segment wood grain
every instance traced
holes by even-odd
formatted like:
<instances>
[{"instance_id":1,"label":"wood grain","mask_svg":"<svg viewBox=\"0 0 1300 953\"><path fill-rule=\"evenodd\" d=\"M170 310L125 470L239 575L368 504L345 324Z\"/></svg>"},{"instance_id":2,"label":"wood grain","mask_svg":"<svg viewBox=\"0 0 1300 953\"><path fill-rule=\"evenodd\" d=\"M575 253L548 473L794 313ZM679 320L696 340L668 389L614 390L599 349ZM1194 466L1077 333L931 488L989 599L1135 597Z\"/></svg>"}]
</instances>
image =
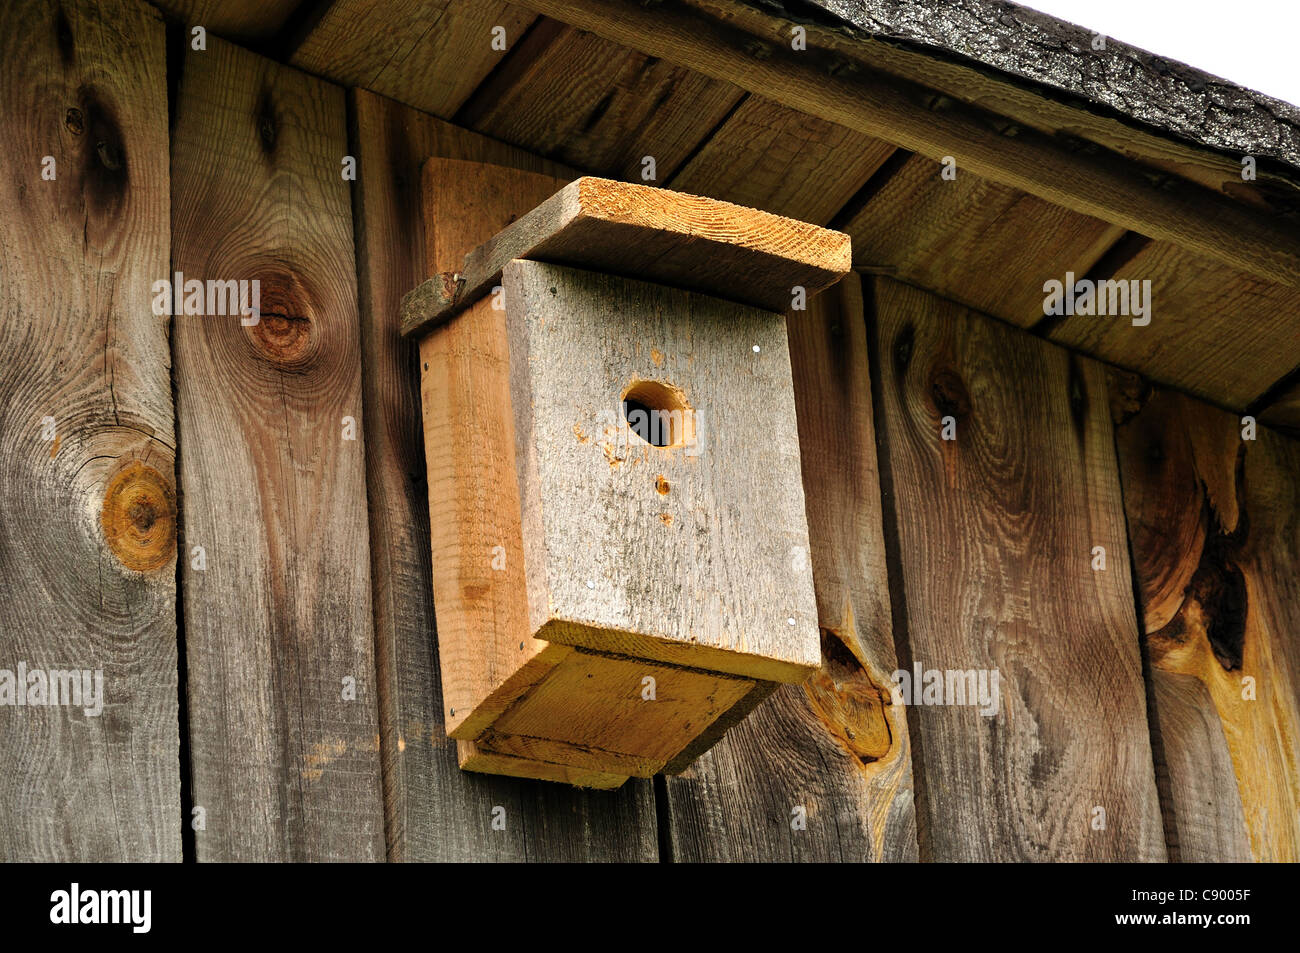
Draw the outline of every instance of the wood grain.
<instances>
[{"instance_id":1,"label":"wood grain","mask_svg":"<svg viewBox=\"0 0 1300 953\"><path fill-rule=\"evenodd\" d=\"M504 316L487 297L420 340L421 391L428 478L428 502L435 602L446 731L453 737L471 741L568 654L568 649L535 637L529 617L509 375L510 351ZM425 165L426 221L438 222L448 190L466 188L478 195L486 172L482 164L435 158ZM506 169L491 175L498 195L517 188L525 196L554 188L557 180L535 173ZM436 255L437 232L427 235L425 244ZM467 218L459 204L451 214Z\"/></svg>"},{"instance_id":2,"label":"wood grain","mask_svg":"<svg viewBox=\"0 0 1300 953\"><path fill-rule=\"evenodd\" d=\"M822 668L802 686L782 686L682 776L666 780L673 854L677 860L746 860L916 861L917 855L909 734L904 709L891 703L889 676L897 667L891 622L862 293L859 277L852 275L812 300L808 312L787 315L810 546L808 566L813 575L821 635ZM807 831L790 829L793 806L806 807Z\"/></svg>"},{"instance_id":3,"label":"wood grain","mask_svg":"<svg viewBox=\"0 0 1300 953\"><path fill-rule=\"evenodd\" d=\"M1260 421L1293 437L1300 437L1300 367L1288 374L1289 386L1284 386L1276 396L1268 392L1263 396L1266 400L1265 406L1256 411Z\"/></svg>"},{"instance_id":4,"label":"wood grain","mask_svg":"<svg viewBox=\"0 0 1300 953\"><path fill-rule=\"evenodd\" d=\"M166 80L163 24L154 10L129 0L77 3L17 2L0 7L0 130L6 145L0 162L0 398L0 494L5 518L0 522L0 666L14 679L20 662L33 670L102 672L102 712L87 715L85 705L42 707L0 707L0 859L8 861L180 861L181 851L176 629L174 432L166 320L151 313L151 283L169 272ZM41 177L45 156L53 159L54 180Z\"/></svg>"},{"instance_id":5,"label":"wood grain","mask_svg":"<svg viewBox=\"0 0 1300 953\"><path fill-rule=\"evenodd\" d=\"M909 705L908 712L917 768L918 828L922 860L1165 860L1166 854L1152 761L1124 522L1103 367L892 279L876 281L874 342L887 538L895 548L899 577L893 604L896 636L905 633L905 668L998 671L999 705L991 718L969 705ZM1106 548L1105 570L1092 569L1096 545ZM955 422L955 441L940 438L944 417ZM1105 829L1095 828L1096 808L1105 810Z\"/></svg>"},{"instance_id":6,"label":"wood grain","mask_svg":"<svg viewBox=\"0 0 1300 953\"><path fill-rule=\"evenodd\" d=\"M960 166L980 176L1152 238L1173 242L1252 274L1293 287L1300 287L1300 235L1282 216L1265 213L1204 186L1156 174L1114 151L1073 148L1069 137L1046 133L936 92L915 78L891 75L829 43L811 42L806 50L793 50L786 35L777 40L751 32L751 23L735 17L746 9L736 2L725 4L732 17L721 18L684 6L646 8L631 0L523 0L522 5L638 50L756 92L790 108L801 110L936 160L952 154Z\"/></svg>"},{"instance_id":7,"label":"wood grain","mask_svg":"<svg viewBox=\"0 0 1300 953\"><path fill-rule=\"evenodd\" d=\"M662 185L745 95L738 87L610 42L584 30L542 18L456 115L456 123L590 173ZM655 159L654 179L643 179L643 160L647 155Z\"/></svg>"},{"instance_id":8,"label":"wood grain","mask_svg":"<svg viewBox=\"0 0 1300 953\"><path fill-rule=\"evenodd\" d=\"M1156 668L1148 673L1153 695L1150 710L1157 778L1165 783L1161 790L1167 842L1171 861L1200 863L1248 862L1252 859L1243 808L1222 725L1206 686L1198 678Z\"/></svg>"},{"instance_id":9,"label":"wood grain","mask_svg":"<svg viewBox=\"0 0 1300 953\"><path fill-rule=\"evenodd\" d=\"M707 196L824 226L853 196L895 150L893 146L806 113L787 108L759 95L749 95L693 154L688 162L664 183L674 190Z\"/></svg>"},{"instance_id":10,"label":"wood grain","mask_svg":"<svg viewBox=\"0 0 1300 953\"><path fill-rule=\"evenodd\" d=\"M195 804L207 810L206 829L195 834L199 860L381 860L384 846L369 569L360 356L349 187L340 174L347 147L344 98L340 89L211 39L208 51L185 58L173 145L173 263L187 278L260 280L261 321L245 328L237 317L178 316L174 330L185 547L204 546L206 570L186 559L182 576ZM346 678L355 680L355 701L343 698ZM345 439L346 417L353 419L354 439Z\"/></svg>"},{"instance_id":11,"label":"wood grain","mask_svg":"<svg viewBox=\"0 0 1300 953\"><path fill-rule=\"evenodd\" d=\"M301 4L302 0L148 0L171 19L178 20L187 26L202 25L208 33L229 40L243 42L267 40L275 36L284 26L290 17Z\"/></svg>"},{"instance_id":12,"label":"wood grain","mask_svg":"<svg viewBox=\"0 0 1300 953\"><path fill-rule=\"evenodd\" d=\"M639 658L613 657L577 650L525 697L494 723L489 738L478 743L494 751L505 751L511 742L520 743L511 753L543 761L567 763L639 777L652 777L687 746L701 731L743 699L755 685L752 681L696 670L656 665ZM654 679L655 697L651 701L642 696L645 677Z\"/></svg>"},{"instance_id":13,"label":"wood grain","mask_svg":"<svg viewBox=\"0 0 1300 953\"><path fill-rule=\"evenodd\" d=\"M793 551L807 553L807 535L785 324L783 316L654 283L519 259L506 265L504 278L530 630L549 641L772 681L801 681L819 662L812 579L790 569ZM646 381L672 392L675 402L648 405L678 411L675 428L687 430L686 441L654 446L631 431L620 402Z\"/></svg>"},{"instance_id":14,"label":"wood grain","mask_svg":"<svg viewBox=\"0 0 1300 953\"><path fill-rule=\"evenodd\" d=\"M1048 331L1051 339L1224 406L1244 409L1266 392L1273 383L1294 369L1300 352L1300 290L1251 276L1166 242L1150 242L1107 276L1122 281L1150 281L1150 324L1137 327L1125 316L1064 316Z\"/></svg>"},{"instance_id":15,"label":"wood grain","mask_svg":"<svg viewBox=\"0 0 1300 953\"><path fill-rule=\"evenodd\" d=\"M1118 419L1117 442L1136 573L1142 601L1146 650L1159 690L1155 698L1156 719L1172 783L1171 811L1178 829L1182 859L1237 859L1248 849L1256 860L1294 862L1300 855L1300 778L1295 757L1300 741L1300 589L1300 444L1260 427L1256 440L1243 440L1241 418L1172 391L1152 390L1132 375L1115 374L1113 384ZM1235 779L1222 767L1229 756ZM1250 699L1246 679L1253 679L1254 699Z\"/></svg>"},{"instance_id":16,"label":"wood grain","mask_svg":"<svg viewBox=\"0 0 1300 953\"><path fill-rule=\"evenodd\" d=\"M445 274L430 279L438 289L432 294L417 292L420 301L433 301L437 309L425 312L404 307L403 334L414 335L449 318L496 285L507 262L519 257L582 267L687 289L779 312L790 305L796 285L810 295L837 281L850 268L850 242L846 235L796 220L704 197L584 175L469 252L453 279ZM454 286L454 296L449 303L440 290Z\"/></svg>"},{"instance_id":17,"label":"wood grain","mask_svg":"<svg viewBox=\"0 0 1300 953\"><path fill-rule=\"evenodd\" d=\"M615 793L582 792L557 785L467 773L457 767L457 743L447 738L435 640L427 493L415 346L398 335L397 313L401 297L427 274L420 168L430 155L496 163L568 179L569 171L369 93L355 89L353 145L361 171L356 188L358 269L365 367L366 429L377 653L379 666L388 854L393 860L654 860L658 854L653 794L650 784L632 780ZM444 235L463 228L463 244L438 251L433 263L444 269L507 222L495 220L476 231L472 217L450 216ZM492 830L490 822L494 806L506 808L506 830Z\"/></svg>"},{"instance_id":18,"label":"wood grain","mask_svg":"<svg viewBox=\"0 0 1300 953\"><path fill-rule=\"evenodd\" d=\"M387 96L429 113L450 118L488 75L502 63L508 51L493 48L493 27L503 27L508 50L521 41L536 14L500 0L334 0L293 53L290 64L350 87L355 86Z\"/></svg>"},{"instance_id":19,"label":"wood grain","mask_svg":"<svg viewBox=\"0 0 1300 953\"><path fill-rule=\"evenodd\" d=\"M1067 270L1083 276L1124 233L1121 228L1044 201L1025 192L997 184L958 166L955 179L943 179L941 163L914 154L886 180L864 205L837 224L852 237L855 267L896 277L1022 327L1030 327L1043 316L1044 282L1051 279L1063 280Z\"/></svg>"}]
</instances>

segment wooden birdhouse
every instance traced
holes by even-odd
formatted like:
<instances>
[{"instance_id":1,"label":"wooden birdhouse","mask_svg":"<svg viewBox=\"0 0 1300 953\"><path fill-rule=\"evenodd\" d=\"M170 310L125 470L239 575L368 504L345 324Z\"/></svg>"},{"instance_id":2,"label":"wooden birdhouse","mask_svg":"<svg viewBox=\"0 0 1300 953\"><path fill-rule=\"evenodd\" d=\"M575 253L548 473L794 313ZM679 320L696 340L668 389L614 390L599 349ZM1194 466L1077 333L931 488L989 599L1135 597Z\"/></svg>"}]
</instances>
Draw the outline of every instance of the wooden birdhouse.
<instances>
[{"instance_id":1,"label":"wooden birdhouse","mask_svg":"<svg viewBox=\"0 0 1300 953\"><path fill-rule=\"evenodd\" d=\"M810 565L785 313L850 270L848 236L711 199L603 179L582 178L566 186L465 255L457 272L436 275L406 297L403 330L419 338L431 522L435 610L447 733L458 740L463 769L602 787L685 767L781 683L801 682L820 662L819 630ZM431 248L442 242L438 228L466 228L444 204L428 211ZM498 169L481 173L496 181L539 177ZM479 202L512 192L484 187Z\"/></svg>"}]
</instances>

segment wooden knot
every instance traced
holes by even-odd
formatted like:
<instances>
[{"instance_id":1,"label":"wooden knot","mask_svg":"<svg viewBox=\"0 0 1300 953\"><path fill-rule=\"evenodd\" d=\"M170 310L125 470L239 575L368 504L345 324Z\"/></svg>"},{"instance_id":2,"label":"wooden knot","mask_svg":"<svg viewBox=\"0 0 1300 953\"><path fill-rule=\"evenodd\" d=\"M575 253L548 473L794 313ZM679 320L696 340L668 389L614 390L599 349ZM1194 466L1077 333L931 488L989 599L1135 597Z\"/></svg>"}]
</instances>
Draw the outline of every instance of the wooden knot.
<instances>
[{"instance_id":1,"label":"wooden knot","mask_svg":"<svg viewBox=\"0 0 1300 953\"><path fill-rule=\"evenodd\" d=\"M167 479L158 471L138 461L131 461L110 479L101 510L101 525L111 551L126 568L142 572L152 571L167 565L174 555L176 544L176 506L174 490Z\"/></svg>"},{"instance_id":2,"label":"wooden knot","mask_svg":"<svg viewBox=\"0 0 1300 953\"><path fill-rule=\"evenodd\" d=\"M968 416L971 410L970 398L965 385L960 376L951 369L943 369L935 372L931 378L930 393L935 406L943 416L952 416L959 419Z\"/></svg>"},{"instance_id":3,"label":"wooden knot","mask_svg":"<svg viewBox=\"0 0 1300 953\"><path fill-rule=\"evenodd\" d=\"M803 685L814 712L844 748L864 766L885 758L893 745L893 735L885 708L892 702L889 687L875 683L862 662L838 634L826 629L821 629L822 665Z\"/></svg>"},{"instance_id":4,"label":"wooden knot","mask_svg":"<svg viewBox=\"0 0 1300 953\"><path fill-rule=\"evenodd\" d=\"M310 317L263 312L259 323L253 327L253 334L260 348L266 356L280 363L295 363L300 361L309 350L312 336Z\"/></svg>"},{"instance_id":5,"label":"wooden knot","mask_svg":"<svg viewBox=\"0 0 1300 953\"><path fill-rule=\"evenodd\" d=\"M125 206L130 176L130 165L125 136L115 106L110 97L93 85L84 84L77 90L78 105L65 114L65 123L71 131L80 136L80 159L84 197L87 208L86 235L91 244L98 246L111 240L117 235L118 219Z\"/></svg>"},{"instance_id":6,"label":"wooden knot","mask_svg":"<svg viewBox=\"0 0 1300 953\"><path fill-rule=\"evenodd\" d=\"M255 123L261 147L265 155L270 156L274 153L278 137L279 123L277 118L275 105L269 88L264 88L259 97L256 109Z\"/></svg>"},{"instance_id":7,"label":"wooden knot","mask_svg":"<svg viewBox=\"0 0 1300 953\"><path fill-rule=\"evenodd\" d=\"M302 365L310 362L317 350L316 324L310 304L311 296L295 274L273 274L259 276L260 318L257 323L245 328L257 348L266 359L281 365Z\"/></svg>"}]
</instances>

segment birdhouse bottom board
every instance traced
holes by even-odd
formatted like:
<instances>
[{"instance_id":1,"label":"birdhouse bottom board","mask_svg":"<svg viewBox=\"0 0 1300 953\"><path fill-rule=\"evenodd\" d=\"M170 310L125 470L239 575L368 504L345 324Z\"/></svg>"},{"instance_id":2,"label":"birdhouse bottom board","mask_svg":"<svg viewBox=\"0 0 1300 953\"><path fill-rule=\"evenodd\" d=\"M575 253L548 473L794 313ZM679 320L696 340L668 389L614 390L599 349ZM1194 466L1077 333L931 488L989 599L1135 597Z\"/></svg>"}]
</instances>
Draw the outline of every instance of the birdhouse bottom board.
<instances>
[{"instance_id":1,"label":"birdhouse bottom board","mask_svg":"<svg viewBox=\"0 0 1300 953\"><path fill-rule=\"evenodd\" d=\"M820 660L784 316L696 293L569 267L516 259L505 267L500 294L483 298L422 339L420 348L438 646L447 733L460 741L461 767L601 788L685 767L781 683L802 681Z\"/></svg>"}]
</instances>

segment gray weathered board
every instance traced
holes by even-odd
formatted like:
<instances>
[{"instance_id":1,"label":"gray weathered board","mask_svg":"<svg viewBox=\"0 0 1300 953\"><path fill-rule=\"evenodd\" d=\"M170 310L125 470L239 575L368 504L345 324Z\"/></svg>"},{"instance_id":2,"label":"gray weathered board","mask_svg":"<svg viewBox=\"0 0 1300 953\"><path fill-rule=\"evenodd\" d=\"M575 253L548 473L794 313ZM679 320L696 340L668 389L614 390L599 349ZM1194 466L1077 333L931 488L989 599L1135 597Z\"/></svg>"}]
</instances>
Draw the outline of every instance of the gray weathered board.
<instances>
[{"instance_id":1,"label":"gray weathered board","mask_svg":"<svg viewBox=\"0 0 1300 953\"><path fill-rule=\"evenodd\" d=\"M359 340L349 183L339 174L347 146L344 91L209 37L207 51L186 53L173 140L173 266L191 280L260 280L261 320L245 327L238 316L176 316L173 336L183 515L182 589L194 806L203 810L203 826L194 832L198 860L378 860L385 856L374 662Z\"/></svg>"},{"instance_id":2,"label":"gray weathered board","mask_svg":"<svg viewBox=\"0 0 1300 953\"><path fill-rule=\"evenodd\" d=\"M892 548L895 631L903 670L996 670L1000 676L996 714L986 717L973 705L911 705L921 858L944 861L1053 860L1165 860L1166 853L1153 767L1123 511L1103 366L994 322L921 290L887 279L875 280L873 345L887 539ZM1105 547L1105 570L1094 569L1097 546ZM955 440L941 438L946 418L955 425Z\"/></svg>"},{"instance_id":3,"label":"gray weathered board","mask_svg":"<svg viewBox=\"0 0 1300 953\"><path fill-rule=\"evenodd\" d=\"M821 662L810 567L806 559L808 543L785 321L779 314L657 284L539 262L515 261L506 266L504 280L531 628L541 639L775 681L799 682ZM681 446L657 447L630 433L621 408L623 394L640 382L663 380L674 388L673 427L689 431Z\"/></svg>"},{"instance_id":4,"label":"gray weathered board","mask_svg":"<svg viewBox=\"0 0 1300 953\"><path fill-rule=\"evenodd\" d=\"M0 858L12 861L177 861L182 853L177 706L174 435L166 319L151 312L151 284L169 272L166 78L163 23L154 10L129 0L71 0L60 5L26 0L0 6L0 209L0 507L0 669L83 670L102 673L102 712L88 715L84 706L0 707Z\"/></svg>"}]
</instances>

